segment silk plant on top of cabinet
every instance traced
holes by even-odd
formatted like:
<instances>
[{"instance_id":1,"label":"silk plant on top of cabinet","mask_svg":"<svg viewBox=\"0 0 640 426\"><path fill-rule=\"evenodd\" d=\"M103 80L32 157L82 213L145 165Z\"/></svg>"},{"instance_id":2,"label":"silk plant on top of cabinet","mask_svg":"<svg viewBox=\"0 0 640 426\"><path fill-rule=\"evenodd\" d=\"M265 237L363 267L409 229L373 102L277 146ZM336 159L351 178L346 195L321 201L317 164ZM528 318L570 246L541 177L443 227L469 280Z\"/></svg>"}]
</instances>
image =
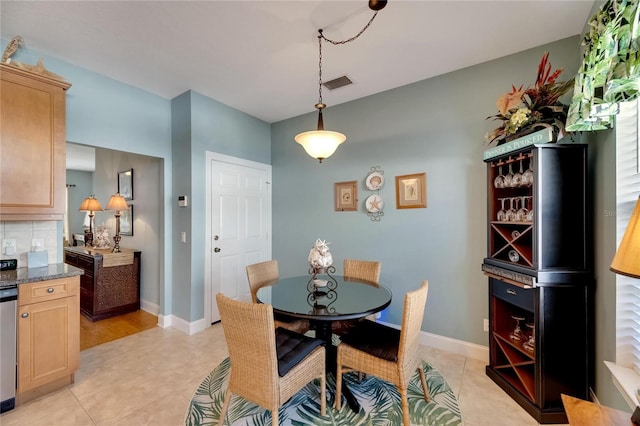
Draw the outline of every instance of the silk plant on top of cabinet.
<instances>
[{"instance_id":1,"label":"silk plant on top of cabinet","mask_svg":"<svg viewBox=\"0 0 640 426\"><path fill-rule=\"evenodd\" d=\"M62 220L65 212L66 92L71 85L66 82L43 75L37 74L12 65L0 64L1 99L0 112L0 175L2 186L0 193L0 220Z\"/></svg>"}]
</instances>

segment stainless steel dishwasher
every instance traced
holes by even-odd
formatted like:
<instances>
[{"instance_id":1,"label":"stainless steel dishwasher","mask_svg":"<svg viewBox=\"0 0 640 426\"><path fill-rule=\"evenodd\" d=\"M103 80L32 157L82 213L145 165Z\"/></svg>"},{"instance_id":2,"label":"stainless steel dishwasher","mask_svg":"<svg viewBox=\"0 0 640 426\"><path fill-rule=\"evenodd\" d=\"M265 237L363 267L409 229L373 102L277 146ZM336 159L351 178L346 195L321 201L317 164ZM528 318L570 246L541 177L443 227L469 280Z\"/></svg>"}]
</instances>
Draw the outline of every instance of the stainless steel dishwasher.
<instances>
[{"instance_id":1,"label":"stainless steel dishwasher","mask_svg":"<svg viewBox=\"0 0 640 426\"><path fill-rule=\"evenodd\" d=\"M0 288L0 413L13 409L15 405L16 377L16 331L17 287L11 288Z\"/></svg>"}]
</instances>

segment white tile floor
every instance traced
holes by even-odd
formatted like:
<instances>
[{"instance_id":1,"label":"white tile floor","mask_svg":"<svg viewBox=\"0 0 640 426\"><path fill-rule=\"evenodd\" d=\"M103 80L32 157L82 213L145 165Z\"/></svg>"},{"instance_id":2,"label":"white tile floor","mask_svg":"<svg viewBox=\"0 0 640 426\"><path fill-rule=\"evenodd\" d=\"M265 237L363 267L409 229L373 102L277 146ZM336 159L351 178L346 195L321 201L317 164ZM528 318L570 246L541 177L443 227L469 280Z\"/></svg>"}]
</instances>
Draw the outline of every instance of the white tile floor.
<instances>
[{"instance_id":1,"label":"white tile floor","mask_svg":"<svg viewBox=\"0 0 640 426\"><path fill-rule=\"evenodd\" d=\"M81 364L73 385L18 407L0 416L0 426L27 425L67 426L72 425L183 425L190 399L203 378L228 355L222 329L219 323L191 337L173 328L155 328L89 349L81 352ZM483 362L424 346L424 358L441 372L457 395L465 426L537 425L539 424L485 375Z\"/></svg>"}]
</instances>

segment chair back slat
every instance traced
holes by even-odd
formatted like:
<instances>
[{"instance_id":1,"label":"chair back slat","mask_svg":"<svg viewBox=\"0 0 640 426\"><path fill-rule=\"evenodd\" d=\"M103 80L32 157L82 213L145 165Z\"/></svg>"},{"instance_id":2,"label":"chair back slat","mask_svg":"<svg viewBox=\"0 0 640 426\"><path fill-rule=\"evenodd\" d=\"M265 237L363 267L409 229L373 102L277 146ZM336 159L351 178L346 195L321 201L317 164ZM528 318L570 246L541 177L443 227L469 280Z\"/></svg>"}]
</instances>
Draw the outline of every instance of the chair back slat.
<instances>
[{"instance_id":1,"label":"chair back slat","mask_svg":"<svg viewBox=\"0 0 640 426\"><path fill-rule=\"evenodd\" d=\"M350 279L363 280L372 283L379 284L381 269L381 262L377 261L373 261L349 259L344 259L343 266L344 276L346 280Z\"/></svg>"},{"instance_id":2,"label":"chair back slat","mask_svg":"<svg viewBox=\"0 0 640 426\"><path fill-rule=\"evenodd\" d=\"M252 299L253 303L257 303L257 292L261 287L272 284L278 281L279 277L279 269L277 260L270 260L246 266L246 271Z\"/></svg>"},{"instance_id":3,"label":"chair back slat","mask_svg":"<svg viewBox=\"0 0 640 426\"><path fill-rule=\"evenodd\" d=\"M405 294L404 303L398 358L399 363L403 364L409 368L411 367L408 363L415 363L415 360L406 358L406 355L418 354L419 339L425 308L428 292L428 281L424 280L418 289Z\"/></svg>"},{"instance_id":4,"label":"chair back slat","mask_svg":"<svg viewBox=\"0 0 640 426\"><path fill-rule=\"evenodd\" d=\"M233 383L252 382L257 396L262 392L267 394L272 393L276 384L277 372L277 364L275 331L272 305L236 301L218 292L216 299L231 362L231 370L230 387Z\"/></svg>"}]
</instances>

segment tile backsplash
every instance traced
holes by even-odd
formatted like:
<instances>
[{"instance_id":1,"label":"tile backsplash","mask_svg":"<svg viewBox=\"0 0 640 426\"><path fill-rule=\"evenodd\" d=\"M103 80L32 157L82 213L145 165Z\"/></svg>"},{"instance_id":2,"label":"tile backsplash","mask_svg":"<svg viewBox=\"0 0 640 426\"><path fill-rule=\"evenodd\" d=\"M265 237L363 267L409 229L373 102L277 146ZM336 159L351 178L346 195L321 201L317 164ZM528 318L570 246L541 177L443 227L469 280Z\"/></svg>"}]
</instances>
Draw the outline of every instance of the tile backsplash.
<instances>
[{"instance_id":1,"label":"tile backsplash","mask_svg":"<svg viewBox=\"0 0 640 426\"><path fill-rule=\"evenodd\" d=\"M6 255L4 250L1 245L0 259L5 259L14 258L18 260L18 267L27 267L27 252L36 250L32 245L32 239L43 239L43 246L39 249L48 251L48 263L57 263L58 253L63 244L58 239L58 222L54 221L5 221L0 223L0 241L7 239L12 239L16 240L16 252L12 255Z\"/></svg>"}]
</instances>

